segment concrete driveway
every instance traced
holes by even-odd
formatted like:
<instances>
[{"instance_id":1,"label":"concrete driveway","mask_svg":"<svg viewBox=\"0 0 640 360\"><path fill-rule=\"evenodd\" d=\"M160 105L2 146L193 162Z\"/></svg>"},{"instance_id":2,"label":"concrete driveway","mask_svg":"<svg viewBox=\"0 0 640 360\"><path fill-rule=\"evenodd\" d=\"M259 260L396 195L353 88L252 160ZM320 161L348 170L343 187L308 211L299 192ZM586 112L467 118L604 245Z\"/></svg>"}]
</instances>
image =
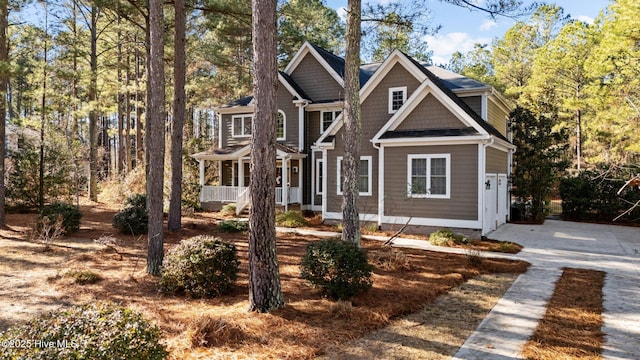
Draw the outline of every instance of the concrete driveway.
<instances>
[{"instance_id":1,"label":"concrete driveway","mask_svg":"<svg viewBox=\"0 0 640 360\"><path fill-rule=\"evenodd\" d=\"M593 269L606 272L604 291L604 325L605 341L603 356L607 359L640 359L640 228L547 220L544 225L524 225L506 224L490 235L492 239L517 242L525 247L522 252L510 257L527 261L533 265L526 273L520 276L476 331L465 343L456 355L455 359L519 359L522 347L531 335L545 311L547 302L553 292L555 282L561 274L563 267Z\"/></svg>"}]
</instances>

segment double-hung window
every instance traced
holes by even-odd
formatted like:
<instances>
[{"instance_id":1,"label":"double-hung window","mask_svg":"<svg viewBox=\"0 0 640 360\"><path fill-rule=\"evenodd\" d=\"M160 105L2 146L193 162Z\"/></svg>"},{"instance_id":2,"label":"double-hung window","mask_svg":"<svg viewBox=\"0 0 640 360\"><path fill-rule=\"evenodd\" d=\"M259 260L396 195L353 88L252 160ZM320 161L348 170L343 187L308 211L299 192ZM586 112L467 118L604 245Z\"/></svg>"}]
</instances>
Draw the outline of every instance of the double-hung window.
<instances>
[{"instance_id":1,"label":"double-hung window","mask_svg":"<svg viewBox=\"0 0 640 360\"><path fill-rule=\"evenodd\" d=\"M245 115L234 115L232 118L232 137L247 137L251 136L253 115L251 114L247 114Z\"/></svg>"},{"instance_id":2,"label":"double-hung window","mask_svg":"<svg viewBox=\"0 0 640 360\"><path fill-rule=\"evenodd\" d=\"M359 194L361 196L372 196L372 156L360 156L359 171L358 180ZM342 173L342 169L343 157L337 157L337 195L343 195L343 184L344 178Z\"/></svg>"},{"instance_id":3,"label":"double-hung window","mask_svg":"<svg viewBox=\"0 0 640 360\"><path fill-rule=\"evenodd\" d=\"M389 88L389 92L388 111L390 115L398 111L405 102L407 97L407 86L403 87L397 87Z\"/></svg>"},{"instance_id":4,"label":"double-hung window","mask_svg":"<svg viewBox=\"0 0 640 360\"><path fill-rule=\"evenodd\" d=\"M286 117L285 113L281 110L278 110L278 112L276 122L276 128L277 140L281 141L286 140Z\"/></svg>"},{"instance_id":5,"label":"double-hung window","mask_svg":"<svg viewBox=\"0 0 640 360\"><path fill-rule=\"evenodd\" d=\"M335 111L322 111L321 113L320 126L320 133L322 134L333 122L341 113L340 109Z\"/></svg>"},{"instance_id":6,"label":"double-hung window","mask_svg":"<svg viewBox=\"0 0 640 360\"><path fill-rule=\"evenodd\" d=\"M407 173L408 183L408 188L407 192L409 197L418 198L450 198L450 187L451 173L450 154L413 154L408 156L408 169Z\"/></svg>"}]
</instances>

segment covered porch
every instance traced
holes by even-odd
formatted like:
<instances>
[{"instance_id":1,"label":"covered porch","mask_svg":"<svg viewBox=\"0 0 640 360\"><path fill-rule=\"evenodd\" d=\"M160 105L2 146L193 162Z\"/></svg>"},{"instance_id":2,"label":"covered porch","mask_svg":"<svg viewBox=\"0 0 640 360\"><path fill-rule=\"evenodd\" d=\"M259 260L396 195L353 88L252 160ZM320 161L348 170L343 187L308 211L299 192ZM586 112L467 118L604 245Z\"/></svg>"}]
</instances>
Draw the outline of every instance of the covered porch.
<instances>
[{"instance_id":1,"label":"covered porch","mask_svg":"<svg viewBox=\"0 0 640 360\"><path fill-rule=\"evenodd\" d=\"M220 207L225 203L236 203L236 213L238 214L250 205L249 191L250 173L250 145L246 145L210 150L192 155L192 157L199 161L199 170L200 200L201 204L215 204L214 208ZM281 205L287 210L289 204L302 204L302 180L303 173L302 168L306 155L293 148L288 147L282 144L277 144L277 165L275 196L276 204ZM209 185L205 183L205 161L218 161L219 184Z\"/></svg>"}]
</instances>

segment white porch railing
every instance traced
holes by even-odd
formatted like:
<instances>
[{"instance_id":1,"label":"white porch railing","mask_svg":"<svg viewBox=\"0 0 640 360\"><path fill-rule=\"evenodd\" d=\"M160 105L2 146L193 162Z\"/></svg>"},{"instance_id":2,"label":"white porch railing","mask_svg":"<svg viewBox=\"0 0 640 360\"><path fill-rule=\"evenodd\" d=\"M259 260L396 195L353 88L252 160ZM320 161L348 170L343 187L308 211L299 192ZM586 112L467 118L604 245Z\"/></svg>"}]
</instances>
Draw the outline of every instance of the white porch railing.
<instances>
[{"instance_id":1,"label":"white porch railing","mask_svg":"<svg viewBox=\"0 0 640 360\"><path fill-rule=\"evenodd\" d=\"M204 186L201 188L200 199L201 202L219 201L226 202L236 202L238 195L238 193L243 191L247 187L227 186Z\"/></svg>"},{"instance_id":2,"label":"white porch railing","mask_svg":"<svg viewBox=\"0 0 640 360\"><path fill-rule=\"evenodd\" d=\"M223 202L237 202L237 208L240 208L240 202L245 199L239 199L240 194L246 190L248 190L248 187L226 186L204 186L201 188L200 199L201 202L212 202L216 201ZM302 195L302 187L290 187L288 194L288 203L301 203ZM275 199L277 204L282 205L283 203L283 187L275 187Z\"/></svg>"},{"instance_id":3,"label":"white porch railing","mask_svg":"<svg viewBox=\"0 0 640 360\"><path fill-rule=\"evenodd\" d=\"M236 215L239 215L248 205L250 201L250 193L249 188L246 188L238 194L238 196L236 204Z\"/></svg>"}]
</instances>

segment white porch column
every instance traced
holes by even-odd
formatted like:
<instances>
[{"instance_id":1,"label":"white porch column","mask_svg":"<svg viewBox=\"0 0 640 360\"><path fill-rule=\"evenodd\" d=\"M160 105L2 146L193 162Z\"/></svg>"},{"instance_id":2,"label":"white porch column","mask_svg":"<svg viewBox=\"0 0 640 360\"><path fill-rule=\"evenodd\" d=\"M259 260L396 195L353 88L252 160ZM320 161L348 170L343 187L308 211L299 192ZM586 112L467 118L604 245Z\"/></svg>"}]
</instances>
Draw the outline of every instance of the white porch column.
<instances>
[{"instance_id":1,"label":"white porch column","mask_svg":"<svg viewBox=\"0 0 640 360\"><path fill-rule=\"evenodd\" d=\"M284 206L285 213L287 210L288 212L288 192L289 188L288 183L289 179L288 178L288 163L289 159L286 155L282 160L282 199Z\"/></svg>"},{"instance_id":2,"label":"white porch column","mask_svg":"<svg viewBox=\"0 0 640 360\"><path fill-rule=\"evenodd\" d=\"M244 170L243 161L241 157L238 160L238 185L239 187L243 187L245 186L244 181ZM239 192L238 193L241 191L238 189Z\"/></svg>"},{"instance_id":3,"label":"white porch column","mask_svg":"<svg viewBox=\"0 0 640 360\"><path fill-rule=\"evenodd\" d=\"M205 167L204 160L198 160L199 166L199 184L201 187L204 186L205 180Z\"/></svg>"},{"instance_id":4,"label":"white porch column","mask_svg":"<svg viewBox=\"0 0 640 360\"><path fill-rule=\"evenodd\" d=\"M298 159L298 186L297 188L298 194L297 194L300 206L301 210L304 203L303 196L303 181L303 175L302 177L303 171L303 163L302 159Z\"/></svg>"}]
</instances>

